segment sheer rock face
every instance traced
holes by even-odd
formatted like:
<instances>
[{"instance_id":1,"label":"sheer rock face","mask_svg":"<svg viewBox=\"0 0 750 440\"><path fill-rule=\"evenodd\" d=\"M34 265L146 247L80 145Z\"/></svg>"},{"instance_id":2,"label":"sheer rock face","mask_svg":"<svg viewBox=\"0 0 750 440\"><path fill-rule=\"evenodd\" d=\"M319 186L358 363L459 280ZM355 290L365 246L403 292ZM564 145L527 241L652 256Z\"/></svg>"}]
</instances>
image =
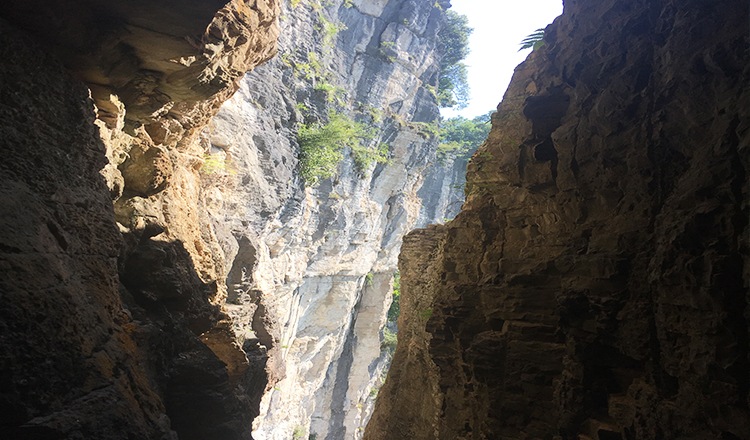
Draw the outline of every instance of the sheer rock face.
<instances>
[{"instance_id":1,"label":"sheer rock face","mask_svg":"<svg viewBox=\"0 0 750 440\"><path fill-rule=\"evenodd\" d=\"M247 437L265 380L262 374L241 375L251 362L228 334L229 318L221 309L223 298L216 280L222 276L217 244L201 220L199 169L204 160L200 132L222 103L236 90L235 79L276 52L278 3L274 0L246 2L35 2L4 1L0 9L2 46L0 108L3 113L0 175L3 229L0 239L2 349L0 353L0 435L4 438L174 438L227 439Z\"/></svg>"},{"instance_id":2,"label":"sheer rock face","mask_svg":"<svg viewBox=\"0 0 750 440\"><path fill-rule=\"evenodd\" d=\"M379 386L386 357L380 348L380 334L391 297L391 285L402 238L423 216L431 223L443 219L445 199L438 194L449 189L451 173L439 174L432 189L437 195L419 193L426 176L441 168L435 164L436 136L429 130L437 125L438 107L429 87L436 87L439 53L435 37L445 13L431 0L414 1L360 2L328 1L323 6L307 1L283 5L278 57L247 75L234 97L225 104L210 125L208 154L217 158L224 167L204 174L204 194L208 215L225 256L227 305L237 337L248 353L268 349L269 382L261 404L261 414L254 424L254 439L287 439L296 435L315 435L321 440L360 438L374 401L371 391ZM304 124L326 123L330 111L337 111L373 130L373 138L366 141L366 146L388 145L391 162L358 168L349 149L345 149L335 177L307 187L297 174L299 151L296 132Z\"/></svg>"},{"instance_id":3,"label":"sheer rock face","mask_svg":"<svg viewBox=\"0 0 750 440\"><path fill-rule=\"evenodd\" d=\"M479 438L602 439L737 439L750 437L747 298L750 285L748 230L750 107L747 7L730 1L628 1L567 1L564 14L546 29L545 45L519 66L494 119L488 142L473 157L467 173L468 197L461 214L447 225L413 232L405 238L400 259L402 295L399 341L393 363L364 439L475 439Z\"/></svg>"}]
</instances>

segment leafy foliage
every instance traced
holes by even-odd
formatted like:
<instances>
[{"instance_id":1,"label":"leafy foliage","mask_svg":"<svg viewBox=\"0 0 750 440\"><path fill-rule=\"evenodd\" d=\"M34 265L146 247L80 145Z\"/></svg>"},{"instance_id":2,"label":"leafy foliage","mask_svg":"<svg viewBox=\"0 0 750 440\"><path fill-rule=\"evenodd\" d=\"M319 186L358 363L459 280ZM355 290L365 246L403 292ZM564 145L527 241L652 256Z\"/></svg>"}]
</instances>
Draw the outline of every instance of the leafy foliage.
<instances>
[{"instance_id":1,"label":"leafy foliage","mask_svg":"<svg viewBox=\"0 0 750 440\"><path fill-rule=\"evenodd\" d=\"M375 147L367 146L374 135L372 130L339 113L332 111L329 115L329 121L326 125L315 124L302 126L298 133L298 140L300 147L300 173L307 185L314 185L327 178L331 177L335 174L338 164L344 159L341 150L347 147L351 148L357 171L365 171L373 161L383 163L387 162L388 149L385 144Z\"/></svg>"},{"instance_id":2,"label":"leafy foliage","mask_svg":"<svg viewBox=\"0 0 750 440\"><path fill-rule=\"evenodd\" d=\"M320 31L323 37L323 47L328 49L332 48L336 37L339 32L347 29L346 25L341 22L333 22L329 20L320 12L318 13L319 24L315 26L316 30Z\"/></svg>"},{"instance_id":3,"label":"leafy foliage","mask_svg":"<svg viewBox=\"0 0 750 440\"><path fill-rule=\"evenodd\" d=\"M466 108L469 101L469 89L467 73L467 67L462 61L469 54L468 39L473 30L468 24L468 17L450 10L446 12L447 21L445 27L438 33L438 38L444 49L444 55L440 65L440 71L437 98L440 107L454 107L458 109Z\"/></svg>"},{"instance_id":4,"label":"leafy foliage","mask_svg":"<svg viewBox=\"0 0 750 440\"><path fill-rule=\"evenodd\" d=\"M437 153L439 161L444 164L449 155L459 159L468 159L487 138L491 127L490 118L493 111L491 111L486 114L470 119L459 116L444 120L440 132L440 142Z\"/></svg>"},{"instance_id":5,"label":"leafy foliage","mask_svg":"<svg viewBox=\"0 0 750 440\"><path fill-rule=\"evenodd\" d=\"M373 162L385 164L390 164L389 155L389 148L387 144L383 143L375 147L367 146L360 144L355 144L351 145L352 154L355 162L355 166L358 172L365 172Z\"/></svg>"},{"instance_id":6,"label":"leafy foliage","mask_svg":"<svg viewBox=\"0 0 750 440\"><path fill-rule=\"evenodd\" d=\"M381 350L390 350L391 352L395 350L397 343L397 333L390 331L386 326L383 331L384 331L384 335L383 340L381 343Z\"/></svg>"},{"instance_id":7,"label":"leafy foliage","mask_svg":"<svg viewBox=\"0 0 750 440\"><path fill-rule=\"evenodd\" d=\"M441 29L438 35L440 41L444 47L444 55L441 61L441 69L455 64L466 58L470 51L468 46L469 42L469 35L473 32L473 28L468 26L468 17L457 13L449 9L446 14L447 21L445 27Z\"/></svg>"},{"instance_id":8,"label":"leafy foliage","mask_svg":"<svg viewBox=\"0 0 750 440\"><path fill-rule=\"evenodd\" d=\"M305 433L305 427L302 425L298 425L294 428L293 435L293 439L299 439L303 437Z\"/></svg>"},{"instance_id":9,"label":"leafy foliage","mask_svg":"<svg viewBox=\"0 0 750 440\"><path fill-rule=\"evenodd\" d=\"M392 322L396 322L400 314L400 272L396 271L394 274L393 290L392 303L388 311L387 316L387 321Z\"/></svg>"},{"instance_id":10,"label":"leafy foliage","mask_svg":"<svg viewBox=\"0 0 750 440\"><path fill-rule=\"evenodd\" d=\"M532 48L532 52L533 51L538 49L544 45L543 36L544 38L545 28L540 28L531 34L526 37L521 43L521 47L519 51L530 48Z\"/></svg>"}]
</instances>

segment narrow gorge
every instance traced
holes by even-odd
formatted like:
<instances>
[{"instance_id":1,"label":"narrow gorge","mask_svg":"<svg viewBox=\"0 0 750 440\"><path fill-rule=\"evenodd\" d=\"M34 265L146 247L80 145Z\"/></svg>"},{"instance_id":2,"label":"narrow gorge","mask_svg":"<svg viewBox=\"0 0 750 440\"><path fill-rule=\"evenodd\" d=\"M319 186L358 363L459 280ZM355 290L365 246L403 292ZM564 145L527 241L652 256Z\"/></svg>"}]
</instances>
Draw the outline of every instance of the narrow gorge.
<instances>
[{"instance_id":1,"label":"narrow gorge","mask_svg":"<svg viewBox=\"0 0 750 440\"><path fill-rule=\"evenodd\" d=\"M263 439L361 437L391 355L380 344L402 237L416 226L441 221L464 197L447 179L462 177L450 160L436 163L438 109L435 94L441 53L436 39L448 5L429 1L260 1L185 6L170 3L47 5L43 2L11 2L3 7L6 60L3 68L4 176L3 306L3 430L18 438L94 436L98 438L250 438ZM319 130L336 121L366 130L359 144L338 153L340 161L333 179L305 173L300 132Z\"/></svg>"},{"instance_id":2,"label":"narrow gorge","mask_svg":"<svg viewBox=\"0 0 750 440\"><path fill-rule=\"evenodd\" d=\"M76 1L5 0L0 8L0 432L3 439L337 440L498 439L519 440L750 439L750 183L750 9L731 0L565 0L564 13L544 31L544 43L519 66L493 118L490 136L469 161L438 154L440 118L437 94L448 0L388 0ZM384 327L397 270L402 291L396 353L386 347Z\"/></svg>"}]
</instances>

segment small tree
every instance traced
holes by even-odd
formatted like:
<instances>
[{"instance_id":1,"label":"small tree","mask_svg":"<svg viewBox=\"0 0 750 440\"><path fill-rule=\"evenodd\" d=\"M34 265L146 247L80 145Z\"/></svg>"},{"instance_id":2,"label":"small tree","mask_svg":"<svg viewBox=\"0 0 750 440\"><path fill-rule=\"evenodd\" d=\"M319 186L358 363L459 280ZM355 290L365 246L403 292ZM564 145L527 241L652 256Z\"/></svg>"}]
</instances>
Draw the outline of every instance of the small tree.
<instances>
[{"instance_id":1,"label":"small tree","mask_svg":"<svg viewBox=\"0 0 750 440\"><path fill-rule=\"evenodd\" d=\"M318 124L305 125L298 131L298 140L300 147L300 173L308 185L314 185L327 178L332 177L335 173L338 165L343 159L342 149L350 147L358 171L364 171L374 161L381 163L387 162L388 147L384 144L373 147L368 146L374 134L372 130L340 113L332 112L329 115L329 122L324 125Z\"/></svg>"},{"instance_id":2,"label":"small tree","mask_svg":"<svg viewBox=\"0 0 750 440\"><path fill-rule=\"evenodd\" d=\"M487 138L491 127L490 120L490 116L495 111L491 111L486 114L470 119L459 116L447 119L443 121L440 131L440 142L437 153L438 159L441 163L445 162L449 154L457 158L468 159Z\"/></svg>"},{"instance_id":3,"label":"small tree","mask_svg":"<svg viewBox=\"0 0 750 440\"><path fill-rule=\"evenodd\" d=\"M470 89L468 84L467 67L462 61L469 53L469 36L474 30L468 26L468 17L449 10L446 14L446 22L445 27L441 29L438 35L439 41L443 47L444 55L441 61L437 96L439 105L443 107L449 107L459 109L465 108L468 104L470 96Z\"/></svg>"}]
</instances>

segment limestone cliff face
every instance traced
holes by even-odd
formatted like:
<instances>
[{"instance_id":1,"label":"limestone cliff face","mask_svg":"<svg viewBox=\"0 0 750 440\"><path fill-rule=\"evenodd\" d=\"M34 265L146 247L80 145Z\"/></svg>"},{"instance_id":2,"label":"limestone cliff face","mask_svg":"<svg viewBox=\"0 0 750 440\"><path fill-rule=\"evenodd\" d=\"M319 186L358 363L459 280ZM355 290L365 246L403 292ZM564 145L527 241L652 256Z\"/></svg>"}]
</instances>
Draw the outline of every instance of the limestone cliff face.
<instances>
[{"instance_id":1,"label":"limestone cliff face","mask_svg":"<svg viewBox=\"0 0 750 440\"><path fill-rule=\"evenodd\" d=\"M415 231L406 237L400 259L402 294L399 345L364 439L660 439L750 439L748 305L750 266L748 233L749 105L748 7L729 1L565 1L565 13L546 29L545 45L519 66L494 118L489 140L472 158L467 175L467 201L458 217L446 225Z\"/></svg>"},{"instance_id":2,"label":"limestone cliff face","mask_svg":"<svg viewBox=\"0 0 750 440\"><path fill-rule=\"evenodd\" d=\"M417 223L443 219L451 172L427 178L435 192L421 186L435 161L437 106L430 88L436 86L439 54L435 38L446 5L428 1L293 2L282 7L276 0L217 2L71 2L55 3L4 1L0 15L14 26L3 24L2 95L2 201L0 263L2 269L1 434L15 438L139 438L226 439L251 438L286 438L311 434L332 439L360 437L387 359L380 351L379 331L384 323L401 237ZM374 128L373 144L388 143L391 163L357 169L347 151L336 178L307 188L298 175L299 148L295 134L302 124L326 120L331 109ZM281 13L282 56L238 82L244 72L275 55Z\"/></svg>"},{"instance_id":3,"label":"limestone cliff face","mask_svg":"<svg viewBox=\"0 0 750 440\"><path fill-rule=\"evenodd\" d=\"M434 1L399 1L381 2L365 1L292 2L283 5L278 57L247 75L235 96L225 104L209 126L207 154L222 162L218 170L204 170L203 196L212 227L225 255L227 310L237 337L247 353L267 353L269 378L253 433L255 439L287 439L296 434L328 439L360 438L372 404L371 389L378 387L386 359L380 348L380 330L384 325L402 237L417 223L427 197L417 194L435 162L436 136L431 132L439 116L435 98L429 90L436 85L439 54L436 37L444 12ZM327 122L331 110L368 126L375 133L370 145L388 144L390 162L358 169L348 149L335 177L310 187L297 174L299 151L296 134L302 125ZM430 223L443 219L443 206L431 208Z\"/></svg>"}]
</instances>

